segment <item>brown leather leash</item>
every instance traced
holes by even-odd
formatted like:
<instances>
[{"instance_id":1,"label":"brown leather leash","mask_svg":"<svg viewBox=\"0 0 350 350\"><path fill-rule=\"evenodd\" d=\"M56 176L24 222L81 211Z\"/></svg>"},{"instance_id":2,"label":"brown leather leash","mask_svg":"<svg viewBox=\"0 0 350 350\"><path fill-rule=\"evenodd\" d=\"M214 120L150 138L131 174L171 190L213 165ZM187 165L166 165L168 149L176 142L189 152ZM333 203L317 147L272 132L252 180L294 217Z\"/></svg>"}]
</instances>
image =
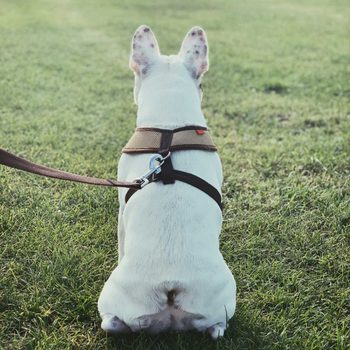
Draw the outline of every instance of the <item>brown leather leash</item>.
<instances>
[{"instance_id":1,"label":"brown leather leash","mask_svg":"<svg viewBox=\"0 0 350 350\"><path fill-rule=\"evenodd\" d=\"M141 188L141 184L136 180L132 182L117 181L115 180L92 177L80 175L60 170L40 165L29 161L4 150L0 148L0 164L13 168L21 170L46 177L49 177L62 180L66 180L76 182L101 186L122 187L131 188L136 190Z\"/></svg>"}]
</instances>

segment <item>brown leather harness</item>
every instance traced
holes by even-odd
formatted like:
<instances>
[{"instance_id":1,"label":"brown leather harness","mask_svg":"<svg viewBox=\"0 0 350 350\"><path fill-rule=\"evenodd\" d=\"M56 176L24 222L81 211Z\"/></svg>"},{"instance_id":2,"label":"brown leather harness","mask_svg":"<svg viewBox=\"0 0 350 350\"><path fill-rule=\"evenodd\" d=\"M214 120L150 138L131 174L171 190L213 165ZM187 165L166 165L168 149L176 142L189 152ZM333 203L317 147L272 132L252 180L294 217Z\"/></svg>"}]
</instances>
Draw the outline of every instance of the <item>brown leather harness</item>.
<instances>
[{"instance_id":1,"label":"brown leather harness","mask_svg":"<svg viewBox=\"0 0 350 350\"><path fill-rule=\"evenodd\" d=\"M137 128L129 141L121 152L130 154L149 153L155 153L150 162L150 170L140 178L130 182L84 176L36 164L19 157L0 148L0 164L39 175L59 179L90 184L103 186L124 187L129 188L125 198L126 203L132 195L149 183L157 181L161 181L166 185L175 183L175 181L181 181L195 187L209 195L219 206L222 210L221 196L220 192L213 186L201 178L190 173L174 169L171 160L171 153L175 151L190 150L192 149L215 152L217 149L208 132L207 128L199 126L185 126L174 130L154 128Z\"/></svg>"},{"instance_id":2,"label":"brown leather harness","mask_svg":"<svg viewBox=\"0 0 350 350\"><path fill-rule=\"evenodd\" d=\"M222 211L221 195L216 188L201 178L190 173L174 169L171 160L171 153L175 151L188 150L199 150L216 152L217 149L208 132L207 128L198 126L187 126L172 130L168 129L148 128L137 128L129 141L121 152L130 154L137 153L155 153L161 156L159 160L163 161L161 167L161 172L153 172L151 182L162 181L164 185L174 184L176 180L184 182L197 188L209 195L219 206ZM126 203L138 189L132 188L128 190L125 199Z\"/></svg>"}]
</instances>

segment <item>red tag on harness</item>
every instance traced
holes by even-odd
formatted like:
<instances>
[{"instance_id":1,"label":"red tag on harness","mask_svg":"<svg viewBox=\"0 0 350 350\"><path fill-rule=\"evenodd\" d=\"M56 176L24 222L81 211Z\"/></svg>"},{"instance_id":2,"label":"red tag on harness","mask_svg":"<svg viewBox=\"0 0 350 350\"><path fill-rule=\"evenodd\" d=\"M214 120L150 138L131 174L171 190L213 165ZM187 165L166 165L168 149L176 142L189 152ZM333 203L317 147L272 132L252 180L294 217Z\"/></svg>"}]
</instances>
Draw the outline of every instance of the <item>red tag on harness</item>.
<instances>
[{"instance_id":1,"label":"red tag on harness","mask_svg":"<svg viewBox=\"0 0 350 350\"><path fill-rule=\"evenodd\" d=\"M205 130L198 129L196 130L195 130L198 136L199 135L203 135L205 132Z\"/></svg>"}]
</instances>

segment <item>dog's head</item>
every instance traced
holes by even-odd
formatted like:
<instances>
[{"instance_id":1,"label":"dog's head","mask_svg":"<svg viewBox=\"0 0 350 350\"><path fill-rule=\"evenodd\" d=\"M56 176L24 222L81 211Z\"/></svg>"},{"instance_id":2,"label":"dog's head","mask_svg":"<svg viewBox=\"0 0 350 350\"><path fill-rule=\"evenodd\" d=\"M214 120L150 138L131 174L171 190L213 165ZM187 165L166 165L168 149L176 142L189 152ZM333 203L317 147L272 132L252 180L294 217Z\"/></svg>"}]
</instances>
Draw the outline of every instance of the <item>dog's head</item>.
<instances>
[{"instance_id":1,"label":"dog's head","mask_svg":"<svg viewBox=\"0 0 350 350\"><path fill-rule=\"evenodd\" d=\"M201 89L200 87L202 75L209 69L208 50L208 44L206 35L203 29L197 26L192 28L185 37L182 43L181 48L178 54L169 56L161 55L156 38L152 31L148 26L142 25L136 31L132 39L130 62L130 68L135 72L135 84L134 93L135 103L138 104L140 91L145 84L145 90L150 88L162 91L169 88L173 89L177 86L186 90L186 94L197 97L201 101ZM154 84L155 80L158 83Z\"/></svg>"}]
</instances>

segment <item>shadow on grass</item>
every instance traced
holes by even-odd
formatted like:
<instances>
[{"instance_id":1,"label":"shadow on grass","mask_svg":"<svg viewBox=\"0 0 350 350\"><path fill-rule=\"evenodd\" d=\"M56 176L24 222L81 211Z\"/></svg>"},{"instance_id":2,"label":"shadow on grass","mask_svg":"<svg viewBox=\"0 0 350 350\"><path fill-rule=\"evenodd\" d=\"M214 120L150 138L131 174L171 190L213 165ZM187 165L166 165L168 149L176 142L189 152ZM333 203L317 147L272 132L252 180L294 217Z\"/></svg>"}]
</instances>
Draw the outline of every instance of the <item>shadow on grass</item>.
<instances>
[{"instance_id":1,"label":"shadow on grass","mask_svg":"<svg viewBox=\"0 0 350 350\"><path fill-rule=\"evenodd\" d=\"M225 334L225 336L216 342L212 341L208 333L190 332L181 333L175 332L162 334L153 336L145 333L136 333L128 335L111 336L107 336L107 340L106 348L109 349L141 350L152 349L152 350L175 349L192 350L199 349L209 350L214 349L228 349L233 350L252 349L256 350L261 349L270 349L266 337L267 331L256 325L257 319L243 313L239 313L229 322L229 327Z\"/></svg>"}]
</instances>

